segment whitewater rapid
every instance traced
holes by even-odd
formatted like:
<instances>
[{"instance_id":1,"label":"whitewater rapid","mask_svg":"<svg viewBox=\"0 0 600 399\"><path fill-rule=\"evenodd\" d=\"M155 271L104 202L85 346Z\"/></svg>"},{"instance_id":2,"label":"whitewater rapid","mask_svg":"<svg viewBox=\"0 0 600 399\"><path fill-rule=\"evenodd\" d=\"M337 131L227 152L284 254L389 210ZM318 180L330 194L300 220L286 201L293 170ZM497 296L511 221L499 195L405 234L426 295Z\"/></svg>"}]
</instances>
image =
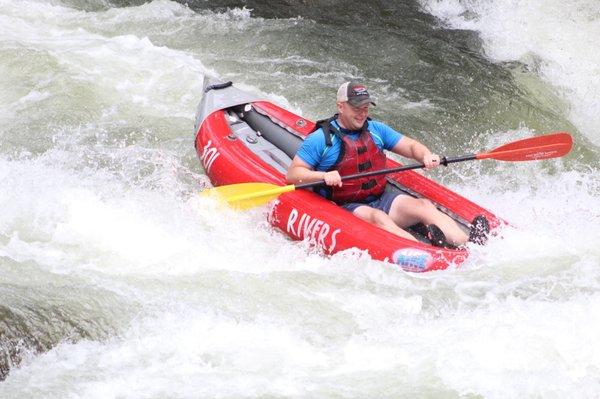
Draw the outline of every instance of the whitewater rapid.
<instances>
[{"instance_id":1,"label":"whitewater rapid","mask_svg":"<svg viewBox=\"0 0 600 399\"><path fill-rule=\"evenodd\" d=\"M517 61L526 65L528 69L550 84L568 104L568 116L582 132L597 145L600 145L600 134L598 130L600 123L600 55L597 50L597 39L600 35L600 10L597 2L593 0L580 0L568 2L558 1L545 1L459 0L422 0L425 9L437 17L451 28L472 30L480 33L486 55L500 62Z\"/></svg>"},{"instance_id":2,"label":"whitewater rapid","mask_svg":"<svg viewBox=\"0 0 600 399\"><path fill-rule=\"evenodd\" d=\"M419 3L411 17L396 25L381 17L397 11L366 3L376 15L364 14L371 30L357 29L353 13L340 11L329 25L313 15L273 18L259 16L266 6L259 1L242 8L215 1L214 10L163 0L149 2L65 1L0 1L0 373L0 398L221 398L232 397L343 398L386 397L595 398L600 390L600 184L598 178L598 62L591 39L597 36L597 18L592 3L536 5L448 1ZM205 74L235 81L235 85L311 118L327 116L336 87L345 79L365 79L379 97L377 115L451 156L494 147L516 139L574 127L575 148L568 158L537 163L472 162L434 171L431 176L511 222L487 247L475 248L463 268L416 275L373 260L365 252L351 251L327 257L269 227L264 207L239 213L196 195L209 184L193 149L194 116ZM570 15L559 38L551 28L562 13ZM366 34L377 34L376 45L362 46ZM479 37L483 54L468 46ZM327 1L315 5L330 11Z\"/></svg>"}]
</instances>

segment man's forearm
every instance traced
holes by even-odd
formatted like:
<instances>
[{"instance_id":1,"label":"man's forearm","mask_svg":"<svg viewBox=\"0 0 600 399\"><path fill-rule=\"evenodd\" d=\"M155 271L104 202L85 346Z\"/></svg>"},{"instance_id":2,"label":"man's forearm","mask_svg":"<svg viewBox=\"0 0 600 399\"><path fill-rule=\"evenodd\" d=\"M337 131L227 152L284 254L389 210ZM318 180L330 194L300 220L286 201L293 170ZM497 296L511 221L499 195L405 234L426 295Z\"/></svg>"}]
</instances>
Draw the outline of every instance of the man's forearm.
<instances>
[{"instance_id":1,"label":"man's forearm","mask_svg":"<svg viewBox=\"0 0 600 399\"><path fill-rule=\"evenodd\" d=\"M316 182L324 179L325 172L312 170L306 168L300 167L292 167L288 172L286 176L286 181L290 184L295 184Z\"/></svg>"},{"instance_id":2,"label":"man's forearm","mask_svg":"<svg viewBox=\"0 0 600 399\"><path fill-rule=\"evenodd\" d=\"M412 158L420 162L422 162L425 156L429 154L431 154L430 150L424 145L419 142L415 141L414 142L411 149L412 154Z\"/></svg>"}]
</instances>

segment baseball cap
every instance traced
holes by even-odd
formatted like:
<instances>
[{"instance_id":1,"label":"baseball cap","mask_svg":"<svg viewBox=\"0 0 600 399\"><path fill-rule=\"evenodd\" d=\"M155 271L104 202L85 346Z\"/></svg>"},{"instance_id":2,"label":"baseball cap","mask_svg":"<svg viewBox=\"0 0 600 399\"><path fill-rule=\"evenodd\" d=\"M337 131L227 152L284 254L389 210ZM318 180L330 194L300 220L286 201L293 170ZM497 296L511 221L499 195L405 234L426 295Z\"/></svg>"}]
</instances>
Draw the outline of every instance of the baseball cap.
<instances>
[{"instance_id":1,"label":"baseball cap","mask_svg":"<svg viewBox=\"0 0 600 399\"><path fill-rule=\"evenodd\" d=\"M358 83L350 82L344 82L339 88L337 94L337 101L341 101L348 102L355 107L359 107L369 103L375 106L376 104L372 100L367 90L366 86Z\"/></svg>"}]
</instances>

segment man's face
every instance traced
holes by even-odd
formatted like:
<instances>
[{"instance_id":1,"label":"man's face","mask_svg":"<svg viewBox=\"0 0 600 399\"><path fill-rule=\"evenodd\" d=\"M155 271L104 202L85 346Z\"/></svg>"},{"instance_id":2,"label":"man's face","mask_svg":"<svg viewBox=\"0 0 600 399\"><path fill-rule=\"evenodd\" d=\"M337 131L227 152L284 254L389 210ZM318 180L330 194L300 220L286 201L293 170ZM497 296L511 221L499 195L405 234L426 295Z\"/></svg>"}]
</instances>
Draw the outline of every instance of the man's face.
<instances>
[{"instance_id":1,"label":"man's face","mask_svg":"<svg viewBox=\"0 0 600 399\"><path fill-rule=\"evenodd\" d=\"M339 114L339 118L342 126L343 127L350 130L357 130L361 129L366 120L368 116L369 110L369 103L366 104L359 107L353 107L350 103L346 102L338 102L337 105Z\"/></svg>"}]
</instances>

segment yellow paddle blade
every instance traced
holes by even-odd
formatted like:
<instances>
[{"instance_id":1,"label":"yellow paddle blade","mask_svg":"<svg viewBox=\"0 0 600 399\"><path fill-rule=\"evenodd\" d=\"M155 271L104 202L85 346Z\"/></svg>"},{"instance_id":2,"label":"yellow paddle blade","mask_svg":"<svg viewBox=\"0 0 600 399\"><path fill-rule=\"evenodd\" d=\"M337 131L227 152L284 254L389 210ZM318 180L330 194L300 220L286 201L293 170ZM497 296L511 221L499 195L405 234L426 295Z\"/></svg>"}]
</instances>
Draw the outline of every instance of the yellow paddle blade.
<instances>
[{"instance_id":1,"label":"yellow paddle blade","mask_svg":"<svg viewBox=\"0 0 600 399\"><path fill-rule=\"evenodd\" d=\"M201 195L208 195L215 196L226 202L231 206L237 209L247 209L265 204L283 193L295 190L295 185L279 186L267 183L243 183L221 186L201 191Z\"/></svg>"}]
</instances>

